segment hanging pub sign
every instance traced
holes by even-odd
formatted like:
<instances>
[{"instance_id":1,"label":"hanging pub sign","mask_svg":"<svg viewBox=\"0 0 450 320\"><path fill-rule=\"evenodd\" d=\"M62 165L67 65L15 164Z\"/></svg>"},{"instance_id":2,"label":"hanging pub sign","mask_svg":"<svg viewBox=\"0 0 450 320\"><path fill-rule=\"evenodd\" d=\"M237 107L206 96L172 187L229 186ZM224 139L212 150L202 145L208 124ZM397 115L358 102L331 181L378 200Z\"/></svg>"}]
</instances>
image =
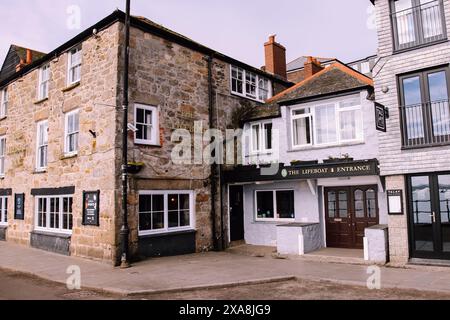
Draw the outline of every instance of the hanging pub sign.
<instances>
[{"instance_id":1,"label":"hanging pub sign","mask_svg":"<svg viewBox=\"0 0 450 320\"><path fill-rule=\"evenodd\" d=\"M24 220L25 210L25 194L15 194L14 203L14 219L17 220Z\"/></svg>"},{"instance_id":2,"label":"hanging pub sign","mask_svg":"<svg viewBox=\"0 0 450 320\"><path fill-rule=\"evenodd\" d=\"M100 226L99 217L100 195L100 190L96 191L83 191L83 219L82 224L86 226Z\"/></svg>"},{"instance_id":3,"label":"hanging pub sign","mask_svg":"<svg viewBox=\"0 0 450 320\"><path fill-rule=\"evenodd\" d=\"M388 110L385 106L379 103L375 103L375 114L376 128L378 131L385 132L387 131L386 120L389 117Z\"/></svg>"}]
</instances>

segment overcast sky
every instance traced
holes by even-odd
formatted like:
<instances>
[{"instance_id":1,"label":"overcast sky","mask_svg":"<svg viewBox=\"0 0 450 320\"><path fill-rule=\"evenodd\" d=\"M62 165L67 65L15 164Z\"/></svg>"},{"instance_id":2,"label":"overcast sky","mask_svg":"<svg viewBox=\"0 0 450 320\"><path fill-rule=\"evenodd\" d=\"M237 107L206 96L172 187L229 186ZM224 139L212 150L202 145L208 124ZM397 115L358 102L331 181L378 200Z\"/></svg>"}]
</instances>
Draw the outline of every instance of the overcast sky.
<instances>
[{"instance_id":1,"label":"overcast sky","mask_svg":"<svg viewBox=\"0 0 450 320\"><path fill-rule=\"evenodd\" d=\"M288 62L302 55L310 55L326 57L336 57L347 62L375 54L377 46L376 31L371 26L371 3L366 0L220 0L132 0L132 14L144 16L173 30L183 34L211 48L257 67L264 65L263 44L270 34L277 34L277 40L287 47ZM124 9L124 0L0 0L0 58L1 64L11 43L45 52L49 52L112 12L117 8ZM68 29L69 15L67 11L72 5L79 6L81 14L81 29Z\"/></svg>"}]
</instances>

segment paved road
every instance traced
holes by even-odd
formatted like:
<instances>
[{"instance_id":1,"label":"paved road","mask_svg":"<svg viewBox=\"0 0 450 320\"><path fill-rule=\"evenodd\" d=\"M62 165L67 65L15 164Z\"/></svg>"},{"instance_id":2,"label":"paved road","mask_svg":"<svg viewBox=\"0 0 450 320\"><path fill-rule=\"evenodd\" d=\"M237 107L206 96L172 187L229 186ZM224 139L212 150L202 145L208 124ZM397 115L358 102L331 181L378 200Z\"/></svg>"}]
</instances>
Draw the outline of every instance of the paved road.
<instances>
[{"instance_id":1,"label":"paved road","mask_svg":"<svg viewBox=\"0 0 450 320\"><path fill-rule=\"evenodd\" d=\"M430 299L441 299L450 300L450 295L423 292L411 290L387 290L373 291L360 287L338 285L327 282L322 282L299 280L264 284L243 286L234 288L201 290L177 293L137 296L132 299L145 300L170 300L174 299L181 300L187 299L192 300L280 300L358 300L417 299L425 300ZM78 291L70 291L63 285L18 274L0 271L0 300L101 300L120 299L124 297L112 296L84 290Z\"/></svg>"}]
</instances>

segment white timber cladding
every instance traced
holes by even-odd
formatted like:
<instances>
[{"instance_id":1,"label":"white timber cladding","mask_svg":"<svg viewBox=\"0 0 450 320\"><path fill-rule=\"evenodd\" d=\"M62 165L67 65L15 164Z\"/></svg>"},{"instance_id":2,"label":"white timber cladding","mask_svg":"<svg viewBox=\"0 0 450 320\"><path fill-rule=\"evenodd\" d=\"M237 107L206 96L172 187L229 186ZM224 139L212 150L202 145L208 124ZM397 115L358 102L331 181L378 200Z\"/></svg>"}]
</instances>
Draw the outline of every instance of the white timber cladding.
<instances>
[{"instance_id":1,"label":"white timber cladding","mask_svg":"<svg viewBox=\"0 0 450 320\"><path fill-rule=\"evenodd\" d=\"M399 93L398 76L416 71L448 65L450 61L450 42L446 42L414 49L400 53L394 54L394 45L391 26L389 0L376 0L376 5L379 48L379 60L376 64L373 71L375 86L376 101L388 107L390 116L387 122L387 133L379 133L380 150L379 155L381 175L407 174L417 172L429 172L450 170L450 146L431 147L418 149L402 150L402 142L399 105ZM445 23L448 35L450 30L450 0L443 0L445 16ZM388 92L384 92L387 88Z\"/></svg>"},{"instance_id":2,"label":"white timber cladding","mask_svg":"<svg viewBox=\"0 0 450 320\"><path fill-rule=\"evenodd\" d=\"M230 65L230 86L232 94L236 95L260 102L263 102L268 99L272 97L273 93L271 81L266 78L255 73L236 66Z\"/></svg>"}]
</instances>

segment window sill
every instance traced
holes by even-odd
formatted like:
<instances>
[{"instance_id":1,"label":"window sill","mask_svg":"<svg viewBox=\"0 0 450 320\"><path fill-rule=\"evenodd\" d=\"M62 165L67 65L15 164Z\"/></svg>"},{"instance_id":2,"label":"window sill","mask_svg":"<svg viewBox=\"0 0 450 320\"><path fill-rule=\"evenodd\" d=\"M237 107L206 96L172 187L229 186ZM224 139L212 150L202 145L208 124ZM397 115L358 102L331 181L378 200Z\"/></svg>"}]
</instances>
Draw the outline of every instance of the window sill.
<instances>
[{"instance_id":1,"label":"window sill","mask_svg":"<svg viewBox=\"0 0 450 320\"><path fill-rule=\"evenodd\" d=\"M184 234L189 234L198 232L194 229L190 228L189 229L181 230L170 231L154 232L150 232L140 231L138 236L140 237L138 238L151 238L162 237L179 235Z\"/></svg>"},{"instance_id":2,"label":"window sill","mask_svg":"<svg viewBox=\"0 0 450 320\"><path fill-rule=\"evenodd\" d=\"M161 148L162 146L160 144L147 142L143 141L136 141L135 139L134 144L138 146L143 146L152 147Z\"/></svg>"},{"instance_id":3,"label":"window sill","mask_svg":"<svg viewBox=\"0 0 450 320\"><path fill-rule=\"evenodd\" d=\"M0 223L0 229L7 229L8 227L8 223L2 223L4 222Z\"/></svg>"},{"instance_id":4,"label":"window sill","mask_svg":"<svg viewBox=\"0 0 450 320\"><path fill-rule=\"evenodd\" d=\"M61 160L63 160L75 158L78 156L78 152L74 153L68 153L63 155L60 159Z\"/></svg>"},{"instance_id":5,"label":"window sill","mask_svg":"<svg viewBox=\"0 0 450 320\"><path fill-rule=\"evenodd\" d=\"M265 101L259 100L255 98L252 98L242 94L242 95L238 93L232 92L230 92L232 96L238 97L241 98L247 99L251 101L257 102L263 104L265 103ZM269 97L268 99L270 99Z\"/></svg>"},{"instance_id":6,"label":"window sill","mask_svg":"<svg viewBox=\"0 0 450 320\"><path fill-rule=\"evenodd\" d=\"M34 172L33 170L33 174L43 174L47 173L47 169L46 168L44 169L36 169Z\"/></svg>"},{"instance_id":7,"label":"window sill","mask_svg":"<svg viewBox=\"0 0 450 320\"><path fill-rule=\"evenodd\" d=\"M300 147L292 148L286 152L288 152L292 153L293 152L307 151L314 150L326 149L331 148L337 148L365 144L365 141L361 140L358 141L341 143L341 144L318 145L310 145L302 147Z\"/></svg>"},{"instance_id":8,"label":"window sill","mask_svg":"<svg viewBox=\"0 0 450 320\"><path fill-rule=\"evenodd\" d=\"M410 47L409 48L399 49L394 49L393 51L393 55L400 54L411 51L419 49L436 45L448 42L448 38L446 37L447 38L443 39L428 43Z\"/></svg>"},{"instance_id":9,"label":"window sill","mask_svg":"<svg viewBox=\"0 0 450 320\"><path fill-rule=\"evenodd\" d=\"M0 180L4 180L5 179L5 175L0 175Z\"/></svg>"},{"instance_id":10,"label":"window sill","mask_svg":"<svg viewBox=\"0 0 450 320\"><path fill-rule=\"evenodd\" d=\"M7 119L7 118L6 114L5 116L0 116L0 121Z\"/></svg>"},{"instance_id":11,"label":"window sill","mask_svg":"<svg viewBox=\"0 0 450 320\"><path fill-rule=\"evenodd\" d=\"M70 239L72 235L72 232L64 232L55 230L51 230L45 229L47 230L39 229L35 229L35 230L31 232L34 234L43 235L53 237L57 237L61 238Z\"/></svg>"},{"instance_id":12,"label":"window sill","mask_svg":"<svg viewBox=\"0 0 450 320\"><path fill-rule=\"evenodd\" d=\"M35 105L41 104L42 103L50 99L47 97L46 98L40 99L34 102Z\"/></svg>"},{"instance_id":13,"label":"window sill","mask_svg":"<svg viewBox=\"0 0 450 320\"><path fill-rule=\"evenodd\" d=\"M76 82L67 86L67 87L61 90L62 92L66 92L70 91L75 88L79 86L80 85L80 81Z\"/></svg>"}]
</instances>

